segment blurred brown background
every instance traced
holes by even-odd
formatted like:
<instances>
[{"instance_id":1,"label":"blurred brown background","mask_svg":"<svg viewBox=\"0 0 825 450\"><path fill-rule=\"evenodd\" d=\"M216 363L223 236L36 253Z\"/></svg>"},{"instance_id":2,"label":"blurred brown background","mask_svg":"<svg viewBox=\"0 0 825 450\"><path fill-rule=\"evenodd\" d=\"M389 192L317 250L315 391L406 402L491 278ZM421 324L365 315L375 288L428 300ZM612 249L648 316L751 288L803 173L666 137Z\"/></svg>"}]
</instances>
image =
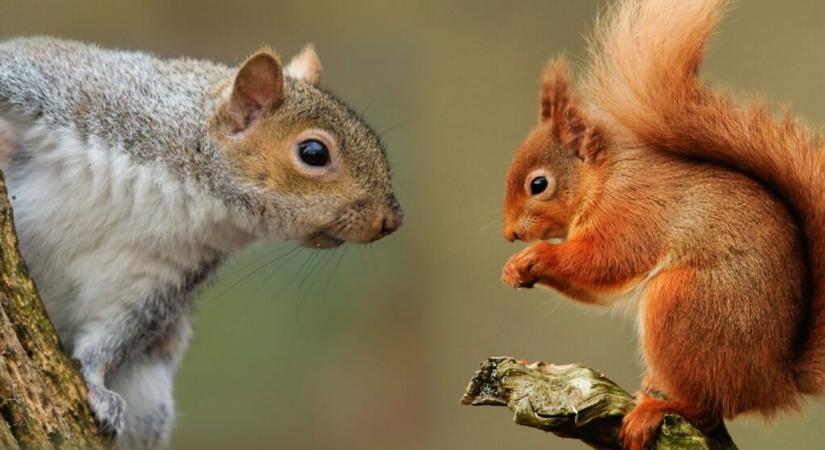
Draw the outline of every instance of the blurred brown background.
<instances>
[{"instance_id":1,"label":"blurred brown background","mask_svg":"<svg viewBox=\"0 0 825 450\"><path fill-rule=\"evenodd\" d=\"M580 361L602 370L629 389L635 388L640 373L632 318L562 303L544 291L512 291L499 282L500 266L519 246L506 243L500 233L503 176L512 151L536 121L538 75L546 59L562 51L581 61L585 32L603 2L593 0L401 2L303 0L299 2L157 1L85 2L0 1L0 35L48 34L171 56L187 55L235 64L259 45L270 44L289 57L308 41L315 42L325 67L324 83L361 111L384 136L395 170L398 195L407 211L407 222L397 235L368 247L313 252L282 244L250 250L228 267L220 282L202 295L194 339L177 381L179 417L172 448L315 449L581 449L583 445L512 425L506 410L460 407L458 399L477 364L486 356L504 354L563 363ZM814 122L825 121L825 3L817 0L741 1L722 29L707 66L708 75L746 92L761 92L774 101L788 102ZM804 414L781 418L767 428L760 419L738 419L731 431L741 449L821 449L825 438L825 401L808 406Z\"/></svg>"}]
</instances>

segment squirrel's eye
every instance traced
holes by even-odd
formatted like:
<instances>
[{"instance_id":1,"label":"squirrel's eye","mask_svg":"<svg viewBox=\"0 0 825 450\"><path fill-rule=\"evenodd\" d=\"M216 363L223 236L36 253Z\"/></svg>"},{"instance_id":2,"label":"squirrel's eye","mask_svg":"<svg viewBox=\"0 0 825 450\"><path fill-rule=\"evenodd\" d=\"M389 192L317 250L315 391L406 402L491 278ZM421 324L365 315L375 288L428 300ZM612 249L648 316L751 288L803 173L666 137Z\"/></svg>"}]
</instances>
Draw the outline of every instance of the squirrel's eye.
<instances>
[{"instance_id":1,"label":"squirrel's eye","mask_svg":"<svg viewBox=\"0 0 825 450\"><path fill-rule=\"evenodd\" d=\"M547 178L544 176L539 176L532 179L530 183L530 189L532 195L537 195L543 192L547 189L549 184Z\"/></svg>"},{"instance_id":2,"label":"squirrel's eye","mask_svg":"<svg viewBox=\"0 0 825 450\"><path fill-rule=\"evenodd\" d=\"M298 153L301 160L308 165L318 167L327 165L330 161L330 154L325 144L318 140L314 139L309 139L298 143Z\"/></svg>"}]
</instances>

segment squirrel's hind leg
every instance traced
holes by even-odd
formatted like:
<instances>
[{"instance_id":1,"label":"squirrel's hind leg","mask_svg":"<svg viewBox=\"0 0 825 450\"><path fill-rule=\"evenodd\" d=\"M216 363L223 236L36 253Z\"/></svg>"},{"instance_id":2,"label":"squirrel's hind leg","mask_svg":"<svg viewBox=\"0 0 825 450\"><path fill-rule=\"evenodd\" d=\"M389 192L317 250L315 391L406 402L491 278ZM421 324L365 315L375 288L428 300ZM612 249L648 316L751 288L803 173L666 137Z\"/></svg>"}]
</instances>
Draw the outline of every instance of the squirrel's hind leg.
<instances>
[{"instance_id":1,"label":"squirrel's hind leg","mask_svg":"<svg viewBox=\"0 0 825 450\"><path fill-rule=\"evenodd\" d=\"M651 448L656 439L657 432L666 414L680 415L702 431L709 431L716 427L722 419L712 412L685 401L678 400L656 399L644 393L639 393L637 400L637 405L623 420L620 436L620 440L625 450L644 450Z\"/></svg>"},{"instance_id":2,"label":"squirrel's hind leg","mask_svg":"<svg viewBox=\"0 0 825 450\"><path fill-rule=\"evenodd\" d=\"M190 329L188 318L183 318L168 338L164 339L145 353L126 363L112 374L110 384L112 390L122 396L127 406L125 411L123 429L117 440L117 447L121 449L134 450L147 450L167 447L175 415L173 393L174 376L179 360L187 345Z\"/></svg>"},{"instance_id":3,"label":"squirrel's hind leg","mask_svg":"<svg viewBox=\"0 0 825 450\"><path fill-rule=\"evenodd\" d=\"M707 266L680 265L662 272L649 282L640 302L639 316L643 353L650 372L643 385L645 390L663 392L667 399L656 399L642 393L636 408L623 420L622 439L627 449L643 449L654 440L659 426L666 413L681 415L699 429L709 431L723 419L730 419L743 412L753 410L768 412L793 404L793 374L787 361L792 361L796 330L784 324L798 322L792 290L768 284L750 285L745 269L725 260L728 272L724 283L720 283L719 269L706 262Z\"/></svg>"},{"instance_id":4,"label":"squirrel's hind leg","mask_svg":"<svg viewBox=\"0 0 825 450\"><path fill-rule=\"evenodd\" d=\"M117 437L117 447L126 450L144 450L161 448L167 446L174 417L174 403L172 393L174 370L167 362L157 358L141 358L123 365L112 377L111 388L123 398L127 406L125 411L122 431Z\"/></svg>"}]
</instances>

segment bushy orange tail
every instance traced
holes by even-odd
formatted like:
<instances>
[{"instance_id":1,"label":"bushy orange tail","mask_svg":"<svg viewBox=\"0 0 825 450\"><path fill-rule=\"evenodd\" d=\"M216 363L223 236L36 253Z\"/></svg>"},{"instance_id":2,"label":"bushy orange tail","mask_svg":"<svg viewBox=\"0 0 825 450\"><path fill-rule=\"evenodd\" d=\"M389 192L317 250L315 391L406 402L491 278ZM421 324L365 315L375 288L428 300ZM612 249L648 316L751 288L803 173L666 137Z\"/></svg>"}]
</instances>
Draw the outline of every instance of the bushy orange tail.
<instances>
[{"instance_id":1,"label":"bushy orange tail","mask_svg":"<svg viewBox=\"0 0 825 450\"><path fill-rule=\"evenodd\" d=\"M800 390L806 393L825 393L825 151L821 137L810 132L789 115L777 120L768 106L761 103L741 104L722 91L708 88L698 77L707 42L727 5L727 0L619 0L597 24L590 46L591 65L585 89L592 102L633 141L681 156L714 162L743 172L763 182L780 196L796 216L807 240L808 266L812 283L811 291L809 335L802 350L798 369Z\"/></svg>"}]
</instances>

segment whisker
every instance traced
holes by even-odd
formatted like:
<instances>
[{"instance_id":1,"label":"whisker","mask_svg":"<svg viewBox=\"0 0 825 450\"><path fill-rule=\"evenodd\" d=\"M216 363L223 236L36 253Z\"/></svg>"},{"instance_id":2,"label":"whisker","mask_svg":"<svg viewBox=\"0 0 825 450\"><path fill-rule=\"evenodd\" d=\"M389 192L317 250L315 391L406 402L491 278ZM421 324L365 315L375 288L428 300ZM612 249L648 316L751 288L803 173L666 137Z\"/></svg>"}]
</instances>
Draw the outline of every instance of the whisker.
<instances>
[{"instance_id":1,"label":"whisker","mask_svg":"<svg viewBox=\"0 0 825 450\"><path fill-rule=\"evenodd\" d=\"M503 214L501 210L496 210L481 215L479 219L486 219L491 217L502 218L503 218Z\"/></svg>"},{"instance_id":2,"label":"whisker","mask_svg":"<svg viewBox=\"0 0 825 450\"><path fill-rule=\"evenodd\" d=\"M366 113L369 109L374 103L375 102L375 98L371 98L373 99L369 100L365 107L361 110L359 115L362 117L364 117Z\"/></svg>"},{"instance_id":3,"label":"whisker","mask_svg":"<svg viewBox=\"0 0 825 450\"><path fill-rule=\"evenodd\" d=\"M250 298L257 299L262 289L269 285L272 280L275 276L292 258L285 259L281 263L274 267L270 265L267 269L269 271L269 275L264 278L262 282L258 284L254 293ZM278 290L278 295L269 299L272 301L278 298L280 294L288 290ZM295 254L301 253L306 249L300 248L298 249L302 250Z\"/></svg>"},{"instance_id":4,"label":"whisker","mask_svg":"<svg viewBox=\"0 0 825 450\"><path fill-rule=\"evenodd\" d=\"M307 258L305 258L303 262L300 266L298 270L291 278L290 283L290 287L294 286L298 287L297 283L301 280L304 273L306 269L313 260L317 255L317 254L313 252L309 252Z\"/></svg>"},{"instance_id":5,"label":"whisker","mask_svg":"<svg viewBox=\"0 0 825 450\"><path fill-rule=\"evenodd\" d=\"M307 272L303 277L297 290L305 295L308 294L311 290L312 285L311 281L314 277L317 269L326 256L323 252L319 252L319 255L313 257L313 261L311 265L309 265Z\"/></svg>"},{"instance_id":6,"label":"whisker","mask_svg":"<svg viewBox=\"0 0 825 450\"><path fill-rule=\"evenodd\" d=\"M478 234L481 235L488 233L492 234L493 232L498 233L501 226L501 222L496 220L497 221L492 221L480 227Z\"/></svg>"},{"instance_id":7,"label":"whisker","mask_svg":"<svg viewBox=\"0 0 825 450\"><path fill-rule=\"evenodd\" d=\"M311 253L301 266L299 270L295 275L292 282L290 284L291 287L296 280L299 280L295 286L296 294L296 300L294 316L296 323L301 313L302 312L306 302L304 294L301 288L303 281L303 275L312 262L318 257L318 253Z\"/></svg>"},{"instance_id":8,"label":"whisker","mask_svg":"<svg viewBox=\"0 0 825 450\"><path fill-rule=\"evenodd\" d=\"M319 278L326 272L325 280L322 287L320 282L315 285L319 287L319 292L322 294L327 294L329 290L330 281L331 277L331 272L329 269L329 264L336 260L337 256L341 253L341 250L336 249L326 253L322 259L321 263L319 264L318 273Z\"/></svg>"},{"instance_id":9,"label":"whisker","mask_svg":"<svg viewBox=\"0 0 825 450\"><path fill-rule=\"evenodd\" d=\"M338 256L332 270L328 272L326 282L324 289L328 290L332 280L333 276L337 272L344 257L348 251L350 247L344 247L341 252L337 250Z\"/></svg>"},{"instance_id":10,"label":"whisker","mask_svg":"<svg viewBox=\"0 0 825 450\"><path fill-rule=\"evenodd\" d=\"M213 301L250 278L271 264L279 260L295 253L300 247L293 247L293 248L282 254L276 256L270 259L242 277L242 278L236 281L216 294L208 298L203 300L203 302L209 302Z\"/></svg>"},{"instance_id":11,"label":"whisker","mask_svg":"<svg viewBox=\"0 0 825 450\"><path fill-rule=\"evenodd\" d=\"M297 255L302 254L302 249L300 247L296 247L294 252L285 258L280 258L276 260L269 262L264 268L268 274L262 278L260 282L256 286L255 292L251 295L246 297L244 304L247 309L252 301L259 298L260 291L270 283L276 273L294 259ZM281 291L277 292L284 292L287 290Z\"/></svg>"},{"instance_id":12,"label":"whisker","mask_svg":"<svg viewBox=\"0 0 825 450\"><path fill-rule=\"evenodd\" d=\"M383 138L389 133L403 126L408 124L408 122L404 121L402 121L379 133L377 134L382 138Z\"/></svg>"}]
</instances>

